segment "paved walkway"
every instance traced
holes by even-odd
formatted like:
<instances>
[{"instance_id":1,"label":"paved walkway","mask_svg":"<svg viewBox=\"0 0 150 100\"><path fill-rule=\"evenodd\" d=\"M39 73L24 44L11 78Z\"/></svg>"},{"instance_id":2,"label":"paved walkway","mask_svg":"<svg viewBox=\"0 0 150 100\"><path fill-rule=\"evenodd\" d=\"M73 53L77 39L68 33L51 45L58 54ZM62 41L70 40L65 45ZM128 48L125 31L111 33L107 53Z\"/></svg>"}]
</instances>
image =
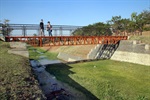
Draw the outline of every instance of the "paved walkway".
<instances>
[{"instance_id":1,"label":"paved walkway","mask_svg":"<svg viewBox=\"0 0 150 100\"><path fill-rule=\"evenodd\" d=\"M29 53L26 47L26 43L18 42L9 42L10 46L11 49L7 51L9 52L7 53L19 55L29 58Z\"/></svg>"}]
</instances>

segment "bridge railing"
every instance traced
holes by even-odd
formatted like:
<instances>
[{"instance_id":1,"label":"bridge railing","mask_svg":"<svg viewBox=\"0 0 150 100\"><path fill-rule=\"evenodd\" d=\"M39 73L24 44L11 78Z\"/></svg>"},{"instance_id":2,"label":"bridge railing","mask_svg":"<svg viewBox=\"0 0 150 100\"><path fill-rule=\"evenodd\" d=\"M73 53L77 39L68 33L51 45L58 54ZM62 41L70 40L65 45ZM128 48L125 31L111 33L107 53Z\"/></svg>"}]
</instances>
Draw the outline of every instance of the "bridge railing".
<instances>
[{"instance_id":1,"label":"bridge railing","mask_svg":"<svg viewBox=\"0 0 150 100\"><path fill-rule=\"evenodd\" d=\"M40 31L40 27L39 24L9 24L9 28L12 29L12 33L11 31L12 36L33 36L34 34L38 35L39 35ZM67 33L69 35L74 31L79 28L81 28L84 26L80 26L66 25L52 25L53 35L59 35L63 36L65 32L65 34ZM49 36L48 35L48 32L46 30L47 25L46 24L44 25L45 31L45 35ZM33 32L34 30L34 33Z\"/></svg>"}]
</instances>

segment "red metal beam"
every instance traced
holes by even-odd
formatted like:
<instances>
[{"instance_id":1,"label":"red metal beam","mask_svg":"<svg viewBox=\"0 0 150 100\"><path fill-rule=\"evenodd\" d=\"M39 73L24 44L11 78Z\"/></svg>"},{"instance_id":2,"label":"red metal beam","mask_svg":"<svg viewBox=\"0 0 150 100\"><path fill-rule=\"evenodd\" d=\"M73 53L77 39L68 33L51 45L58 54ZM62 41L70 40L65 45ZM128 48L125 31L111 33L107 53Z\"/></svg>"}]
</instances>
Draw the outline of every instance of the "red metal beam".
<instances>
[{"instance_id":1,"label":"red metal beam","mask_svg":"<svg viewBox=\"0 0 150 100\"><path fill-rule=\"evenodd\" d=\"M116 44L118 41L123 40L127 40L127 36L51 36L53 37L47 36L24 36L26 37L22 36L8 36L10 37L6 37L6 40L10 42L14 41L25 42L33 46L57 46L72 45L84 45L99 44Z\"/></svg>"}]
</instances>

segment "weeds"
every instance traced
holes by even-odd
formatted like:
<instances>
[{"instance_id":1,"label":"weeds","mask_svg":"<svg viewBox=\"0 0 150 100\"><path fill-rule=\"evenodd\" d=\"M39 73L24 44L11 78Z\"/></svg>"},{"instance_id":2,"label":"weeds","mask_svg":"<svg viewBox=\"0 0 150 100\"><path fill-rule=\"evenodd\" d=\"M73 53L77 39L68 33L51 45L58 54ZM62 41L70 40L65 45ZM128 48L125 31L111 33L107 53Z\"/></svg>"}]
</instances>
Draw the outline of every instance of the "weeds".
<instances>
[{"instance_id":1,"label":"weeds","mask_svg":"<svg viewBox=\"0 0 150 100\"><path fill-rule=\"evenodd\" d=\"M28 99L32 100L38 98L44 99L44 97L41 90L39 89L38 84L33 75L32 74L31 67L30 67L28 58L25 58L21 56L10 54L7 53L7 52L10 48L8 43L4 42L0 42L0 99L3 100L23 100Z\"/></svg>"}]
</instances>

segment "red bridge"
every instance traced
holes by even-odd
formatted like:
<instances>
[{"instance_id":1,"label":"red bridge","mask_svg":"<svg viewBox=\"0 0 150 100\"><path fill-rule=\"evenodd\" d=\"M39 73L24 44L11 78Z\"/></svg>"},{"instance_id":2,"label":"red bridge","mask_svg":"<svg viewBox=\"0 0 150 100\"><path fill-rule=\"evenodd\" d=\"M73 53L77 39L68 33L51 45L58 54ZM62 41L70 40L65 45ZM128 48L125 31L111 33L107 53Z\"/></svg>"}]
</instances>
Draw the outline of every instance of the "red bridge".
<instances>
[{"instance_id":1,"label":"red bridge","mask_svg":"<svg viewBox=\"0 0 150 100\"><path fill-rule=\"evenodd\" d=\"M31 45L34 46L41 46L39 47L46 46L58 46L73 45L85 45L100 44L115 44L121 40L127 40L127 36L51 36L53 37L47 36L7 36L6 39L6 41L11 42L15 42L13 41L20 42L26 42L26 43Z\"/></svg>"}]
</instances>

